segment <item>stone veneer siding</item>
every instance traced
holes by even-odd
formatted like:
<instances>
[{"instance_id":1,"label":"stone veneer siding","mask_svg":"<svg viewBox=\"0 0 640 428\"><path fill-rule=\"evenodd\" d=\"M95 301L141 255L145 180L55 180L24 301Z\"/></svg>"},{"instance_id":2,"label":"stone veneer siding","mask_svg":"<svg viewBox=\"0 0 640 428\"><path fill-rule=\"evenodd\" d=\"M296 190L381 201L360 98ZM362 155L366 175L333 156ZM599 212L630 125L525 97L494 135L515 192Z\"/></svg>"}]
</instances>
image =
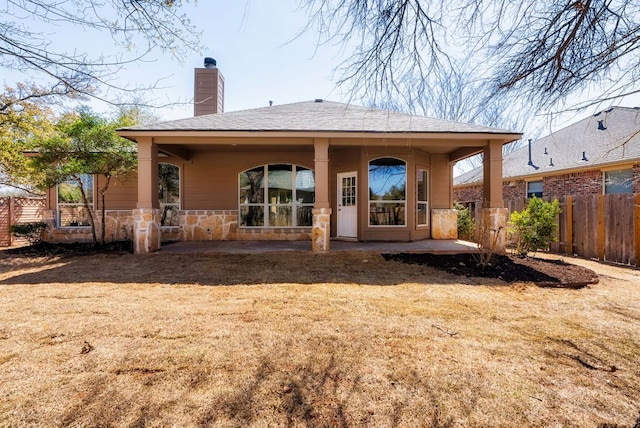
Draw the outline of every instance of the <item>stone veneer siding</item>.
<instances>
[{"instance_id":1,"label":"stone veneer siding","mask_svg":"<svg viewBox=\"0 0 640 428\"><path fill-rule=\"evenodd\" d=\"M91 227L67 227L59 228L55 227L55 212L52 210L47 210L43 212L43 219L48 225L45 235L44 240L48 242L92 242ZM131 240L133 235L133 215L131 210L106 210L105 241L109 242L114 241ZM101 240L101 233L102 215L101 211L93 211L98 242Z\"/></svg>"},{"instance_id":2,"label":"stone veneer siding","mask_svg":"<svg viewBox=\"0 0 640 428\"><path fill-rule=\"evenodd\" d=\"M219 240L311 240L311 227L287 228L238 228L237 219L237 210L182 210L180 214L180 227L160 227L162 241L196 241ZM47 222L49 226L45 234L45 242L92 242L91 227L73 227L55 228L55 214L53 210L44 210L43 215L43 221ZM106 210L106 238L107 242L133 239L134 216L132 210ZM94 212L94 217L96 224L96 231L99 241L101 230L101 212Z\"/></svg>"},{"instance_id":3,"label":"stone veneer siding","mask_svg":"<svg viewBox=\"0 0 640 428\"><path fill-rule=\"evenodd\" d=\"M181 210L179 214L179 240L184 241L233 240L311 240L311 227L285 228L246 228L238 227L238 212L234 210Z\"/></svg>"}]
</instances>

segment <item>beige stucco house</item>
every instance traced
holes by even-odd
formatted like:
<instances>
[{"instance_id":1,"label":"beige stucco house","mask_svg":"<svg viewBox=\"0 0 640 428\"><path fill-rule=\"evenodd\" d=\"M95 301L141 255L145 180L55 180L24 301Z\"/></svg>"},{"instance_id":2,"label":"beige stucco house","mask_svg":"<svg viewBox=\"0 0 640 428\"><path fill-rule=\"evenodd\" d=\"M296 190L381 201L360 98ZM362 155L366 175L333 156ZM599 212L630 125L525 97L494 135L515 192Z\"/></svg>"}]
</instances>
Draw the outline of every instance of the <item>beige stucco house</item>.
<instances>
[{"instance_id":1,"label":"beige stucco house","mask_svg":"<svg viewBox=\"0 0 640 428\"><path fill-rule=\"evenodd\" d=\"M135 252L142 253L156 251L164 240L311 240L313 251L328 251L331 239L369 241L409 241L427 239L450 239L456 237L456 215L452 208L453 162L484 151L486 216L506 219L502 198L502 145L520 138L521 134L509 131L321 100L317 100L223 113L224 80L218 69L208 65L195 71L195 117L121 129L118 134L138 144L138 176L115 184L107 196L108 239L122 238L122 233L133 233ZM81 226L61 223L62 216L56 189L51 189L49 203L55 223L51 239L76 239L83 233Z\"/></svg>"}]
</instances>

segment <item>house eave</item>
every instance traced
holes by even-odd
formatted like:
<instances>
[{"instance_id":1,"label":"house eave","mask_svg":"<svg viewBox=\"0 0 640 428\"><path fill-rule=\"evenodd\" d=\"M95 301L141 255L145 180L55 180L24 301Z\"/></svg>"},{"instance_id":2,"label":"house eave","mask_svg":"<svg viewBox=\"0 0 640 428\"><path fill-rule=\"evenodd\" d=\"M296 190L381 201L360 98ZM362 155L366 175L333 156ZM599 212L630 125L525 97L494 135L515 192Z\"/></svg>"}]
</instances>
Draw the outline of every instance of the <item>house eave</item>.
<instances>
[{"instance_id":1,"label":"house eave","mask_svg":"<svg viewBox=\"0 0 640 428\"><path fill-rule=\"evenodd\" d=\"M237 138L239 144L254 144L248 139L261 138L301 138L308 139L311 145L314 138L345 139L340 144L344 145L357 144L357 139L377 139L390 141L411 139L440 140L475 140L485 142L489 140L496 140L506 144L520 138L522 134L479 132L472 133L466 132L388 132L366 131L329 131L247 130L139 130L120 129L116 132L122 137L136 141L139 137L152 138L175 138L178 145L180 138L188 138L190 144L195 144L199 139L201 144L216 144L217 139L222 145L228 142L221 139ZM350 139L353 143L346 141Z\"/></svg>"},{"instance_id":2,"label":"house eave","mask_svg":"<svg viewBox=\"0 0 640 428\"><path fill-rule=\"evenodd\" d=\"M606 163L590 164L582 166L553 170L549 170L528 174L508 176L503 177L503 182L510 181L516 181L520 180L525 181L536 181L541 180L546 177L575 173L597 170L600 171L609 171L624 168L629 168L636 164L640 164L640 159L625 159ZM483 180L473 182L458 184L454 184L453 188L483 185Z\"/></svg>"}]
</instances>

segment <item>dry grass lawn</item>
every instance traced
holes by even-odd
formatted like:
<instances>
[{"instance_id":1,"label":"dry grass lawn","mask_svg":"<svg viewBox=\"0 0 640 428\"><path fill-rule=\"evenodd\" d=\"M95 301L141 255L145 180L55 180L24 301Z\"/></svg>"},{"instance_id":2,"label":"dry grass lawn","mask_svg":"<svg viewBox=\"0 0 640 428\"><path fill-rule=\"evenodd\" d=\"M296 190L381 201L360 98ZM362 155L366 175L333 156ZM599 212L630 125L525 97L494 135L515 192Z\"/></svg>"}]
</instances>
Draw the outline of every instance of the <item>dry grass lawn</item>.
<instances>
[{"instance_id":1,"label":"dry grass lawn","mask_svg":"<svg viewBox=\"0 0 640 428\"><path fill-rule=\"evenodd\" d=\"M565 427L634 426L640 409L640 271L600 266L601 282L582 290L541 289L529 284L510 285L452 276L427 267L386 261L377 253L211 255L104 255L44 259L0 254L0 427L191 427L344 426L463 427L514 426Z\"/></svg>"}]
</instances>

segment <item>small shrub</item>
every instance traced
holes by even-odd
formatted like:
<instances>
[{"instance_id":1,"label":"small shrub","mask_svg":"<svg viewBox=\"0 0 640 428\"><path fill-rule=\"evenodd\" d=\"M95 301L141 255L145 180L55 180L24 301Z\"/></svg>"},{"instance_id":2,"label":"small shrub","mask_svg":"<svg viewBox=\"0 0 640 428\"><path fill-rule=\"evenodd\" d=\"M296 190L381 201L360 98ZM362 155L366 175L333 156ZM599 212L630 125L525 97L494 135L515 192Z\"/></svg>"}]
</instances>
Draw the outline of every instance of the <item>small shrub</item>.
<instances>
[{"instance_id":1,"label":"small shrub","mask_svg":"<svg viewBox=\"0 0 640 428\"><path fill-rule=\"evenodd\" d=\"M479 231L478 253L471 253L477 265L477 266L484 270L492 265L496 250L498 249L498 244L501 238L501 235L504 231L503 227L499 227L497 230L482 226Z\"/></svg>"},{"instance_id":2,"label":"small shrub","mask_svg":"<svg viewBox=\"0 0 640 428\"><path fill-rule=\"evenodd\" d=\"M517 256L522 258L526 257L529 252L534 252L539 249L548 249L550 243L557 240L556 236L558 228L556 217L561 211L559 203L557 199L550 203L534 197L529 202L527 208L520 212L515 211L511 214L508 229L509 236L514 240L515 246L515 252Z\"/></svg>"},{"instance_id":3,"label":"small shrub","mask_svg":"<svg viewBox=\"0 0 640 428\"><path fill-rule=\"evenodd\" d=\"M457 202L454 202L454 209L458 211L457 225L458 237L461 239L469 240L470 241L474 240L475 229L475 225L473 220L470 215L469 208Z\"/></svg>"},{"instance_id":4,"label":"small shrub","mask_svg":"<svg viewBox=\"0 0 640 428\"><path fill-rule=\"evenodd\" d=\"M31 246L32 245L42 242L42 235L47 226L46 222L33 222L29 223L13 224L10 229L15 236L24 238L28 240Z\"/></svg>"}]
</instances>

